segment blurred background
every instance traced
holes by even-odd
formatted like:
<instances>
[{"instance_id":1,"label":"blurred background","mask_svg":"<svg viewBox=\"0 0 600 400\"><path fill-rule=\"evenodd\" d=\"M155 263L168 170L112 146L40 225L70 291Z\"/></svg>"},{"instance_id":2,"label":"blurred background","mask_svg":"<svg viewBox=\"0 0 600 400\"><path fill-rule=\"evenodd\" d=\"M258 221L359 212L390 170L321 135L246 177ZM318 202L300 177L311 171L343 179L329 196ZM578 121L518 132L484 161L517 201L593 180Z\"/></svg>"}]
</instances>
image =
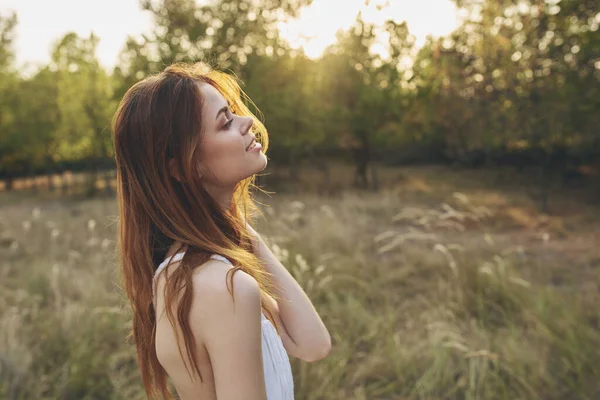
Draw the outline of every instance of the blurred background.
<instances>
[{"instance_id":1,"label":"blurred background","mask_svg":"<svg viewBox=\"0 0 600 400\"><path fill-rule=\"evenodd\" d=\"M270 133L269 165L257 182L270 193L256 193L266 217L258 222L258 230L307 292L332 333L333 349L328 358L311 364L292 359L297 399L600 399L600 252L598 248L600 183L600 3L596 0L118 0L0 0L0 399L143 399L133 343L126 341L130 320L116 261L117 208L110 121L123 94L135 82L173 62L203 60L241 79Z\"/></svg>"}]
</instances>

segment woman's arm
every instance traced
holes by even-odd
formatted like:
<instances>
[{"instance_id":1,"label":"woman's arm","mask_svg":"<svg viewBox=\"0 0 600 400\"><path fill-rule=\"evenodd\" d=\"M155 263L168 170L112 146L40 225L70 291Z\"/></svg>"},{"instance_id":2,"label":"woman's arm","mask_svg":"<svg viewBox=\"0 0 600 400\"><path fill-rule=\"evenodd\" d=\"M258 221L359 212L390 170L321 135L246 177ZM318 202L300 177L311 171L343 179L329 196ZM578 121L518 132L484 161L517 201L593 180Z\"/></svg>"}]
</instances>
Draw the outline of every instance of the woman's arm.
<instances>
[{"instance_id":1,"label":"woman's arm","mask_svg":"<svg viewBox=\"0 0 600 400\"><path fill-rule=\"evenodd\" d=\"M249 232L253 235L255 240L254 245L259 258L263 263L266 269L272 276L276 285L276 295L280 298L277 302L278 316L285 330L284 334L288 336L289 340L282 339L289 353L306 361L314 361L324 358L329 352L331 348L331 337L307 295L293 277L276 257L264 242L262 238L253 228L248 225Z\"/></svg>"}]
</instances>

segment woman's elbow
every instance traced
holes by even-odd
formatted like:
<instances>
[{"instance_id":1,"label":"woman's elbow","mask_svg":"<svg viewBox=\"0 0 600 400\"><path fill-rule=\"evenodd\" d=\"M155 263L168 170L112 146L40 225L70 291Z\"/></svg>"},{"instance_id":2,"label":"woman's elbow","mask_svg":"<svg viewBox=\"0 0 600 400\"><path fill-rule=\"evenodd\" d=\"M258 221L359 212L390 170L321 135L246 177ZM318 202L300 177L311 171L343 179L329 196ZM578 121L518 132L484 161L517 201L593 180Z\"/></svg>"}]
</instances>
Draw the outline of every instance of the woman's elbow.
<instances>
[{"instance_id":1,"label":"woman's elbow","mask_svg":"<svg viewBox=\"0 0 600 400\"><path fill-rule=\"evenodd\" d=\"M326 357L330 353L332 345L331 344L331 338L328 334L327 337L324 341L324 343L311 349L311 351L307 352L300 357L303 360L307 362L314 362L322 359Z\"/></svg>"}]
</instances>

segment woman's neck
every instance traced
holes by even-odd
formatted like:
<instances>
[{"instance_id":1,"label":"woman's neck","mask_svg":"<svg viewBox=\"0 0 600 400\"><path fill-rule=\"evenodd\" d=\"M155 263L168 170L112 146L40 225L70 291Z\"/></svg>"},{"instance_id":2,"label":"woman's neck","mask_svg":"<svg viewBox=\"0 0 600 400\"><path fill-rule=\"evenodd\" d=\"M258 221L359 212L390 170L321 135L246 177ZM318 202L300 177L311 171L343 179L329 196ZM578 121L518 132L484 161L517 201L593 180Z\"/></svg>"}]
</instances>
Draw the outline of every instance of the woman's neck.
<instances>
[{"instance_id":1,"label":"woman's neck","mask_svg":"<svg viewBox=\"0 0 600 400\"><path fill-rule=\"evenodd\" d=\"M165 258L171 257L177 253L183 252L187 251L188 246L186 245L185 244L182 248L182 243L175 241L171 246L167 252Z\"/></svg>"}]
</instances>

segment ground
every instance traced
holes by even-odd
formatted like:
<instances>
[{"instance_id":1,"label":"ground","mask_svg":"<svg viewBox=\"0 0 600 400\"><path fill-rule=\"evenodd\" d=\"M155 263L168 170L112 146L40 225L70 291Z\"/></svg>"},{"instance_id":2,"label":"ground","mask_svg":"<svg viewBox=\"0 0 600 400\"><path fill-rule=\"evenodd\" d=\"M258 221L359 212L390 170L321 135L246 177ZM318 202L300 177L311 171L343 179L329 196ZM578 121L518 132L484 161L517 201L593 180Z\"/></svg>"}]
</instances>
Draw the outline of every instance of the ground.
<instances>
[{"instance_id":1,"label":"ground","mask_svg":"<svg viewBox=\"0 0 600 400\"><path fill-rule=\"evenodd\" d=\"M331 187L325 188L319 171L303 168L299 182L290 182L282 169L267 176L267 184L275 185L271 196L258 195L266 218L257 221L257 229L309 295L333 336L333 350L326 359L311 364L292 359L297 399L599 399L600 381L599 283L600 250L595 241L600 229L597 207L587 192L558 187L551 195L549 216L539 212L532 181L511 171L458 170L445 167L379 168L381 191L373 192L351 190L352 174L348 167L333 166ZM98 399L143 398L132 345L125 342L129 321L127 304L120 289L115 244L117 206L112 196L84 199L40 193L34 196L19 192L0 194L0 306L0 394L9 398Z\"/></svg>"}]
</instances>

